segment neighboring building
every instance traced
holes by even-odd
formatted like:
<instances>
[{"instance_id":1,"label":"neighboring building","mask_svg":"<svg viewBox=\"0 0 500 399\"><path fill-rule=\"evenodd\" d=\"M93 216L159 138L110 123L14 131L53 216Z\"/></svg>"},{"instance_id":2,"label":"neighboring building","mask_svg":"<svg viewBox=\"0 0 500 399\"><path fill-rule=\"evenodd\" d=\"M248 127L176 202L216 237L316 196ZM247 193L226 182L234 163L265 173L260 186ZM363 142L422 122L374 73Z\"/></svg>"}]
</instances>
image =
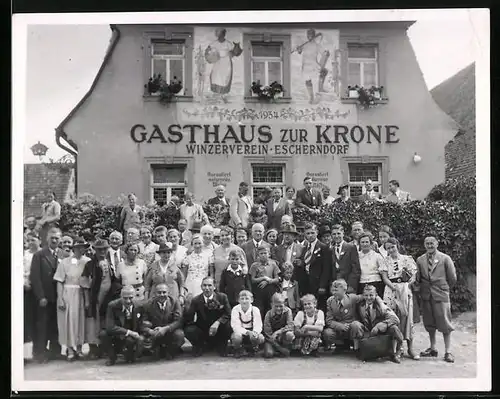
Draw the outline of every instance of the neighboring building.
<instances>
[{"instance_id":1,"label":"neighboring building","mask_svg":"<svg viewBox=\"0 0 500 399\"><path fill-rule=\"evenodd\" d=\"M457 132L457 124L435 104L427 88L407 34L412 21L391 22L355 22L304 24L210 26L176 25L112 25L112 39L102 65L88 93L56 130L56 139L64 138L77 153L77 191L116 197L123 193L135 192L142 203L154 199L162 205L174 194L181 195L190 189L200 202L212 196L216 185L225 183L229 195L236 193L240 180L249 182L254 196L266 185L282 187L290 185L301 189L304 176L312 175L317 186L328 185L334 194L341 183L350 183L352 197L361 194L363 180L371 178L378 190L387 194L389 180L398 178L404 190L410 191L415 198L423 199L433 186L444 180L444 146ZM183 90L167 105L160 104L157 96L148 94L144 87L150 77L159 73L171 80L175 77L183 82ZM383 86L382 99L375 108L361 109L348 90L348 86ZM261 101L250 91L251 83L258 80L265 85L277 81L284 86L284 95L275 101ZM421 156L421 163L412 162L415 152Z\"/></svg>"},{"instance_id":2,"label":"neighboring building","mask_svg":"<svg viewBox=\"0 0 500 399\"><path fill-rule=\"evenodd\" d=\"M24 202L23 206L24 214L24 218L31 216L41 217L42 213L41 206L47 199L47 195L51 190L56 194L57 200L61 204L72 199L75 193L75 171L74 167L52 167L42 163L35 164L24 164Z\"/></svg>"},{"instance_id":3,"label":"neighboring building","mask_svg":"<svg viewBox=\"0 0 500 399\"><path fill-rule=\"evenodd\" d=\"M452 140L445 146L445 158L446 166L445 175L446 179L464 176L476 176L476 147L475 143L476 139L475 118L475 64L473 63L431 90L431 94L438 105L460 125L460 130Z\"/></svg>"}]
</instances>

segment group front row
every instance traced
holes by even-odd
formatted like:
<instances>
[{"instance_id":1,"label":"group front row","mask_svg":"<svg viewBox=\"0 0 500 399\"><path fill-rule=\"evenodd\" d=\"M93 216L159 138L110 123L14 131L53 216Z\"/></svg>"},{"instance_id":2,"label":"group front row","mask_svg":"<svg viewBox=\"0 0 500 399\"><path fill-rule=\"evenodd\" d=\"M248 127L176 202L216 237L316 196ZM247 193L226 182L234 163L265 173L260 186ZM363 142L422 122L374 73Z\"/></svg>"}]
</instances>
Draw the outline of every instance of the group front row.
<instances>
[{"instance_id":1,"label":"group front row","mask_svg":"<svg viewBox=\"0 0 500 399\"><path fill-rule=\"evenodd\" d=\"M295 352L305 356L319 356L318 350L335 345L335 352L353 349L363 359L385 357L396 363L401 362L403 336L399 328L399 319L377 294L375 286L365 285L362 295L347 293L347 283L342 278L333 282L331 288L332 295L327 301L326 318L323 311L317 308L317 301L314 295L308 294L301 298L302 308L294 316L290 308L286 306L283 294L275 292L271 299L271 309L266 313L263 321L258 307L253 306L253 293L243 289L239 294L238 304L231 309L227 294L216 292L213 277L205 277L201 285L202 293L194 297L184 312L178 300L169 294L167 284L161 283L156 286L156 297L140 304L134 301L135 289L131 286L124 286L121 291L121 297L109 303L107 308L105 326L100 335L102 347L108 358L106 365L115 365L118 354L123 353L126 362L133 363L148 350L157 359L165 358L171 361L180 351L186 337L191 343L193 356L197 357L209 350L216 350L219 355L227 356L229 342L236 358L246 355L254 356L263 348L263 357L268 358L278 355L287 357ZM408 354L410 358L419 359L409 348ZM380 342L391 342L385 346ZM369 340L373 343L363 346Z\"/></svg>"}]
</instances>

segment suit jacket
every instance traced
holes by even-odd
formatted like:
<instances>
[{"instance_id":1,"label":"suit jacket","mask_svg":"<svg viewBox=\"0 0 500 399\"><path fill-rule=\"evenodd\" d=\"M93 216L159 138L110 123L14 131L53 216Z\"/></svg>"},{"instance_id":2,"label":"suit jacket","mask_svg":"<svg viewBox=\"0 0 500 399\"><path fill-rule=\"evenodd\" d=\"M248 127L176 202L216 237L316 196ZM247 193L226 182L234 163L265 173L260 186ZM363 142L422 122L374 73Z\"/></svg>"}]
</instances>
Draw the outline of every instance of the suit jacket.
<instances>
[{"instance_id":1,"label":"suit jacket","mask_svg":"<svg viewBox=\"0 0 500 399\"><path fill-rule=\"evenodd\" d=\"M437 250L434 259L434 264L430 271L427 257L427 253L422 255L417 259L417 277L416 279L417 285L420 289L420 295L423 300L428 300L432 297L433 300L437 302L450 302L449 293L450 289L457 281L456 269L452 260L449 256Z\"/></svg>"},{"instance_id":2,"label":"suit jacket","mask_svg":"<svg viewBox=\"0 0 500 399\"><path fill-rule=\"evenodd\" d=\"M208 205L223 205L229 207L230 205L230 199L226 197L225 198L226 204L225 204L217 197L212 197L214 198L210 198L207 202Z\"/></svg>"},{"instance_id":3,"label":"suit jacket","mask_svg":"<svg viewBox=\"0 0 500 399\"><path fill-rule=\"evenodd\" d=\"M45 247L33 254L31 266L30 278L31 286L37 302L44 298L50 303L56 303L57 299L57 284L53 278L57 268L58 262L48 247Z\"/></svg>"},{"instance_id":4,"label":"suit jacket","mask_svg":"<svg viewBox=\"0 0 500 399\"><path fill-rule=\"evenodd\" d=\"M125 314L123 311L123 300L120 298L110 302L107 306L106 317L106 332L112 336L125 336L127 332L127 328L125 328ZM134 303L132 313L132 328L129 329L141 333L144 316L143 308L136 303Z\"/></svg>"},{"instance_id":5,"label":"suit jacket","mask_svg":"<svg viewBox=\"0 0 500 399\"><path fill-rule=\"evenodd\" d=\"M281 269L286 259L286 249L283 243L272 248L271 253L271 258L276 261ZM292 251L291 260L292 264L295 259L301 260L305 250L304 246L295 242L291 244L293 246Z\"/></svg>"},{"instance_id":6,"label":"suit jacket","mask_svg":"<svg viewBox=\"0 0 500 399\"><path fill-rule=\"evenodd\" d=\"M333 261L332 270L332 277L331 282L340 278L346 281L352 292L356 293L358 288L361 272L359 260L359 255L356 245L348 243L344 241L342 245L339 259L338 260L335 251L335 245L332 249L332 257ZM337 264L338 262L339 268L337 269Z\"/></svg>"},{"instance_id":7,"label":"suit jacket","mask_svg":"<svg viewBox=\"0 0 500 399\"><path fill-rule=\"evenodd\" d=\"M373 197L372 197L367 193L366 192L356 198L360 201L374 201L382 199L382 195L380 193L376 193L376 191Z\"/></svg>"},{"instance_id":8,"label":"suit jacket","mask_svg":"<svg viewBox=\"0 0 500 399\"><path fill-rule=\"evenodd\" d=\"M196 320L194 324L204 331L206 331L215 321L219 321L221 325L230 322L231 310L227 295L223 293L215 292L214 294L214 300L216 305L216 309L209 309L207 306L203 297L203 293L194 297L191 302L190 306L186 313L186 322L192 323L195 315L196 315Z\"/></svg>"},{"instance_id":9,"label":"suit jacket","mask_svg":"<svg viewBox=\"0 0 500 399\"><path fill-rule=\"evenodd\" d=\"M253 239L251 239L245 243L241 245L241 247L245 253L248 267L250 267L257 259L257 249L254 244ZM271 249L271 245L263 240L262 240L260 245L264 247L267 247L270 251Z\"/></svg>"},{"instance_id":10,"label":"suit jacket","mask_svg":"<svg viewBox=\"0 0 500 399\"><path fill-rule=\"evenodd\" d=\"M357 304L364 300L363 295L349 294L345 294L341 301L341 307L334 296L328 297L326 308L325 323L326 327L334 328L342 324L351 323L356 320L358 316L357 311Z\"/></svg>"},{"instance_id":11,"label":"suit jacket","mask_svg":"<svg viewBox=\"0 0 500 399\"><path fill-rule=\"evenodd\" d=\"M312 196L304 189L297 191L296 198L295 202L298 207L309 207L309 208L321 206L323 201L322 197L322 193L315 189L312 189Z\"/></svg>"},{"instance_id":12,"label":"suit jacket","mask_svg":"<svg viewBox=\"0 0 500 399\"><path fill-rule=\"evenodd\" d=\"M144 305L144 321L150 321L153 329L158 326L162 327L169 326L171 332L182 327L182 310L179 302L173 297L169 295L166 300L165 311L161 310L158 303L160 299L157 297L153 298Z\"/></svg>"},{"instance_id":13,"label":"suit jacket","mask_svg":"<svg viewBox=\"0 0 500 399\"><path fill-rule=\"evenodd\" d=\"M99 261L95 255L85 266L82 274L82 278L90 280L90 307L91 317L95 318L98 316L96 309L98 302L98 297L103 275L101 267L99 265ZM116 274L111 274L111 285L107 295L99 310L99 315L103 316L106 312L107 306L109 302L119 298L122 286L120 279L116 277Z\"/></svg>"},{"instance_id":14,"label":"suit jacket","mask_svg":"<svg viewBox=\"0 0 500 399\"><path fill-rule=\"evenodd\" d=\"M274 200L275 199L271 198L266 201L265 207L266 205L266 213L268 217L268 221L267 226L268 229L273 228L279 230L281 226L281 219L283 215L287 215L291 216L292 215L290 206L287 200L283 198L279 199L278 207L274 211Z\"/></svg>"},{"instance_id":15,"label":"suit jacket","mask_svg":"<svg viewBox=\"0 0 500 399\"><path fill-rule=\"evenodd\" d=\"M234 228L240 223L242 223L243 228L247 228L251 211L253 206L253 201L249 196L245 196L241 197L237 195L231 198L230 205L230 220L229 225Z\"/></svg>"},{"instance_id":16,"label":"suit jacket","mask_svg":"<svg viewBox=\"0 0 500 399\"><path fill-rule=\"evenodd\" d=\"M307 253L307 246L301 256L302 264L299 266L294 267L294 270L292 279L296 280L299 284L299 292L301 296L310 293L314 295L318 295L318 290L323 287L328 293L332 270L332 257L331 252L326 245L318 240L315 246L310 263L309 273L307 273L304 261L305 254Z\"/></svg>"},{"instance_id":17,"label":"suit jacket","mask_svg":"<svg viewBox=\"0 0 500 399\"><path fill-rule=\"evenodd\" d=\"M373 306L375 310L375 315L374 319L371 319L368 312L368 307L365 300L362 300L357 307L357 313L358 319L369 331L379 323L385 323L388 328L394 325L399 325L400 321L394 312L387 306L384 304L381 308L377 302L374 302Z\"/></svg>"}]
</instances>

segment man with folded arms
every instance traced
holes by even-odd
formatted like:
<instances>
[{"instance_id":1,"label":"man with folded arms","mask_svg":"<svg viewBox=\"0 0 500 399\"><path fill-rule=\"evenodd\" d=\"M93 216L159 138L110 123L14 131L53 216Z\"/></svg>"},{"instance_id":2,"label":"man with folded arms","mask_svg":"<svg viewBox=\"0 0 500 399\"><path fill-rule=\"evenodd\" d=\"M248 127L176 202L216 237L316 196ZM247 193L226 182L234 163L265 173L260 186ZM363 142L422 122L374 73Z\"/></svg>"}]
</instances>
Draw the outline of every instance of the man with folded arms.
<instances>
[{"instance_id":1,"label":"man with folded arms","mask_svg":"<svg viewBox=\"0 0 500 399\"><path fill-rule=\"evenodd\" d=\"M156 296L147 303L144 308L144 322L149 321L152 327L143 327L142 331L144 335L152 338L156 359L165 358L169 360L173 359L178 353L184 342L184 333L181 327L182 321L181 317L182 313L180 303L168 293L168 289L166 283L160 283L156 285Z\"/></svg>"}]
</instances>

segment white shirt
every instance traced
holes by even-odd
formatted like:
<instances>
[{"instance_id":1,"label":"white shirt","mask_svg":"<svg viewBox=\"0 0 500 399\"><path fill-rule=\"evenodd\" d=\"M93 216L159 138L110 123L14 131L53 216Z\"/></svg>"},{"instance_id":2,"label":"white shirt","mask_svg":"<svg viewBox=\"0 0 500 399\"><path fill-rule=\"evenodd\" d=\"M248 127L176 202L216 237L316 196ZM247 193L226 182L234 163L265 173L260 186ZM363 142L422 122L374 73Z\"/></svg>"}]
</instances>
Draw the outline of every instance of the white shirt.
<instances>
[{"instance_id":1,"label":"white shirt","mask_svg":"<svg viewBox=\"0 0 500 399\"><path fill-rule=\"evenodd\" d=\"M287 248L285 254L285 261L287 262L291 262L291 260L293 252L293 248L295 244L295 243L292 242ZM282 244L285 245L287 244Z\"/></svg>"},{"instance_id":2,"label":"white shirt","mask_svg":"<svg viewBox=\"0 0 500 399\"><path fill-rule=\"evenodd\" d=\"M253 322L252 331L257 333L261 333L263 328L261 316L259 309L257 307L250 305L249 309L245 313L242 309L240 303L232 309L231 316L231 326L234 332L242 335L246 334L247 329L245 327L250 328L251 324L252 316L253 314Z\"/></svg>"},{"instance_id":3,"label":"white shirt","mask_svg":"<svg viewBox=\"0 0 500 399\"><path fill-rule=\"evenodd\" d=\"M214 294L213 294L209 297L208 298L203 294L202 294L206 304L207 303L208 303L209 300L213 300L214 298Z\"/></svg>"},{"instance_id":4,"label":"white shirt","mask_svg":"<svg viewBox=\"0 0 500 399\"><path fill-rule=\"evenodd\" d=\"M115 263L115 256L114 254L116 253L118 258L118 262L120 262L122 258L121 255L120 249L114 250L113 248L109 248L110 257L111 263L115 271L118 265L116 264Z\"/></svg>"},{"instance_id":5,"label":"white shirt","mask_svg":"<svg viewBox=\"0 0 500 399\"><path fill-rule=\"evenodd\" d=\"M255 241L255 239L253 239L254 246L257 248L261 246L263 242L263 240L262 240L259 242Z\"/></svg>"},{"instance_id":6,"label":"white shirt","mask_svg":"<svg viewBox=\"0 0 500 399\"><path fill-rule=\"evenodd\" d=\"M319 310L317 310L318 311L316 323L314 323L314 315L310 317L306 315L304 311L299 311L295 317L294 321L294 325L301 328L304 322L304 318L305 316L307 326L308 325L325 326L325 320L323 311Z\"/></svg>"},{"instance_id":7,"label":"white shirt","mask_svg":"<svg viewBox=\"0 0 500 399\"><path fill-rule=\"evenodd\" d=\"M229 265L226 270L231 272L235 274L238 272L243 273L243 270L241 266L239 264L237 268L238 269L233 269L231 265Z\"/></svg>"},{"instance_id":8,"label":"white shirt","mask_svg":"<svg viewBox=\"0 0 500 399\"><path fill-rule=\"evenodd\" d=\"M280 200L276 201L273 201L273 211L277 211L276 210L279 204Z\"/></svg>"}]
</instances>

